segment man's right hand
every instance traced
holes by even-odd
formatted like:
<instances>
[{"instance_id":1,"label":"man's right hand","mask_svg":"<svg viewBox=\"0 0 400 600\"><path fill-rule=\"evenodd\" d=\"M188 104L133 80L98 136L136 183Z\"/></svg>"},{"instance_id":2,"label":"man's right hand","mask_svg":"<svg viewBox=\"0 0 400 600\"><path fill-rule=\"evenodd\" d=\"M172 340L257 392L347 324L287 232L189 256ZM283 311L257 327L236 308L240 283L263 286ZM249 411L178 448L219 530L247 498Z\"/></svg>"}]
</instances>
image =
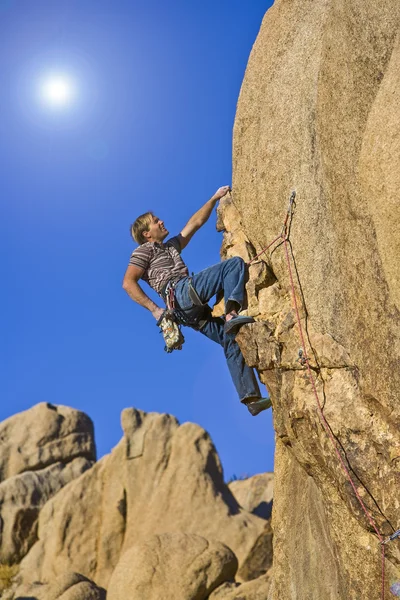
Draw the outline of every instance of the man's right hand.
<instances>
[{"instance_id":1,"label":"man's right hand","mask_svg":"<svg viewBox=\"0 0 400 600\"><path fill-rule=\"evenodd\" d=\"M164 312L165 309L164 309L157 307L152 311L151 310L153 317L156 319L157 323L158 321L161 317Z\"/></svg>"}]
</instances>

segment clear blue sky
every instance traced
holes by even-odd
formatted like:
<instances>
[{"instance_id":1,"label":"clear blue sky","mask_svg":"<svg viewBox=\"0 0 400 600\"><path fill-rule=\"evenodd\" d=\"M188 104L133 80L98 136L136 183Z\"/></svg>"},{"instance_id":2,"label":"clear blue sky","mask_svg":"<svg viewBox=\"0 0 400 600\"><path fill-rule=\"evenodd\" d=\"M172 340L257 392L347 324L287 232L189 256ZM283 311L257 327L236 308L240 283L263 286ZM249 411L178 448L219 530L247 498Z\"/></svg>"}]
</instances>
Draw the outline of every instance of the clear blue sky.
<instances>
[{"instance_id":1,"label":"clear blue sky","mask_svg":"<svg viewBox=\"0 0 400 600\"><path fill-rule=\"evenodd\" d=\"M120 286L133 246L128 227L138 214L153 209L165 222L172 235L178 233L192 214L222 185L231 183L232 130L237 100L249 54L271 0L205 0L201 2L145 0L0 0L0 73L2 88L0 99L1 209L0 229L1 268L1 420L42 401L68 405L86 411L94 421L98 456L108 453L121 437L120 413L124 406L174 414L181 422L194 421L208 430L222 459L226 478L272 470L274 444L271 411L252 418L238 400L226 367L222 349L196 332L185 330L186 342L183 351L167 355L152 315L131 301ZM222 234L215 231L215 212L182 254L192 272L218 262ZM75 83L75 96L69 105L55 109L38 99L38 84L47 73L66 73Z\"/></svg>"}]
</instances>

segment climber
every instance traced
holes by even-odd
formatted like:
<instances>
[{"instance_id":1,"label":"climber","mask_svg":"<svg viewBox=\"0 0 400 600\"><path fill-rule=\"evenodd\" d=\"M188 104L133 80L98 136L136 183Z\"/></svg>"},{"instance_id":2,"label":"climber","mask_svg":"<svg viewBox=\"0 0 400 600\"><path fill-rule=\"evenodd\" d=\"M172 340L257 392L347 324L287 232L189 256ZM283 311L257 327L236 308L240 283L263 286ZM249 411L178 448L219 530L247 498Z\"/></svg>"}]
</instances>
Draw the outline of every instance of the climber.
<instances>
[{"instance_id":1,"label":"climber","mask_svg":"<svg viewBox=\"0 0 400 600\"><path fill-rule=\"evenodd\" d=\"M240 257L234 257L208 268L190 277L188 269L181 257L181 252L187 245L193 236L209 218L216 203L230 191L230 186L223 186L191 217L179 235L170 238L164 243L169 233L163 221L151 212L144 213L132 224L130 230L132 237L139 245L132 253L123 281L123 288L134 301L150 311L158 323L165 310L159 307L148 297L137 282L142 278L165 302L172 289L179 322L200 332L223 347L229 370L241 402L246 405L250 413L255 416L272 405L269 398L262 398L254 372L245 362L235 336L241 326L254 321L253 318L239 314L243 303L245 288L246 265ZM212 316L208 301L219 292L224 292L225 308L225 318Z\"/></svg>"}]
</instances>

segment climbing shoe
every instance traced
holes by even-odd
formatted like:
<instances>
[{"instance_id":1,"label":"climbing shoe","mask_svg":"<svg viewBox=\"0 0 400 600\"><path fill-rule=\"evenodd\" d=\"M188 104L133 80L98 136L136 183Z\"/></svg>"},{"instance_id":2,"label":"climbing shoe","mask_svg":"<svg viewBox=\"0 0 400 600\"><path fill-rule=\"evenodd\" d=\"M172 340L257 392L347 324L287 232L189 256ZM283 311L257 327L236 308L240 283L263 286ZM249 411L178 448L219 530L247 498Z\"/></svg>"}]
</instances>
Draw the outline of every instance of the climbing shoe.
<instances>
[{"instance_id":1,"label":"climbing shoe","mask_svg":"<svg viewBox=\"0 0 400 600\"><path fill-rule=\"evenodd\" d=\"M251 401L248 401L252 399L247 399L243 402L247 407L252 416L256 416L264 410L271 408L272 404L271 400L268 398L259 398Z\"/></svg>"},{"instance_id":2,"label":"climbing shoe","mask_svg":"<svg viewBox=\"0 0 400 600\"><path fill-rule=\"evenodd\" d=\"M246 316L237 316L226 322L224 326L224 330L226 334L231 333L236 331L243 325L248 323L252 323L255 321L252 317Z\"/></svg>"}]
</instances>

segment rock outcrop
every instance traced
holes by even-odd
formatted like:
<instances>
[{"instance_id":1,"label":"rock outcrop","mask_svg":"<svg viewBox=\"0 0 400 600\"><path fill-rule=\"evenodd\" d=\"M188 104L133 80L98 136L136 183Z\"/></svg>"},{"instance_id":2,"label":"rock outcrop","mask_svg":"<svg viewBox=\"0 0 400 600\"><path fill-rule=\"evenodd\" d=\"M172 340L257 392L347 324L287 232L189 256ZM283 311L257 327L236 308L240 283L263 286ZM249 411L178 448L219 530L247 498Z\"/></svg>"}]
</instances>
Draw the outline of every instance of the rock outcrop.
<instances>
[{"instance_id":1,"label":"rock outcrop","mask_svg":"<svg viewBox=\"0 0 400 600\"><path fill-rule=\"evenodd\" d=\"M40 511L47 501L72 480L77 478L92 466L96 456L93 427L92 421L83 413L72 408L41 403L0 423L0 565L17 565L37 540L37 525Z\"/></svg>"},{"instance_id":2,"label":"rock outcrop","mask_svg":"<svg viewBox=\"0 0 400 600\"><path fill-rule=\"evenodd\" d=\"M96 460L93 424L90 418L82 412L65 406L56 406L49 403L40 403L32 408L9 418L0 423L0 482L8 478L26 471L35 471L44 468L57 462L66 463L78 457L84 457L91 461Z\"/></svg>"},{"instance_id":3,"label":"rock outcrop","mask_svg":"<svg viewBox=\"0 0 400 600\"><path fill-rule=\"evenodd\" d=\"M193 534L211 541L224 543L236 556L239 564L244 563L249 555L253 556L255 544L264 530L265 520L242 509L225 483L219 458L208 434L200 427L191 423L180 425L174 417L127 408L122 414L123 438L110 455L104 457L80 477L67 485L46 503L39 516L38 540L20 564L20 579L26 583L51 581L69 570L81 573L103 588L107 588L112 574L122 557L131 547L147 543L155 535L172 534Z\"/></svg>"},{"instance_id":4,"label":"rock outcrop","mask_svg":"<svg viewBox=\"0 0 400 600\"><path fill-rule=\"evenodd\" d=\"M306 349L325 418L361 497L383 537L399 527L400 448L400 360L400 262L395 252L400 244L398 195L400 172L399 68L400 64L400 2L388 0L378 4L370 0L277 0L265 17L250 58L239 99L234 129L233 167L233 196L220 203L219 228L225 230L222 258L238 255L249 261L281 233L290 191L296 189L296 201L289 227L289 252ZM256 367L272 398L277 439L273 520L274 538L274 574L269 600L294 598L298 600L327 599L344 600L379 597L381 572L379 541L353 492L320 419L317 403L306 369L299 358L300 339L291 297L291 285L283 239L249 267L248 310L258 322L242 329L238 337L248 363ZM386 547L386 598L390 583L400 579L400 545L395 541Z\"/></svg>"}]
</instances>

